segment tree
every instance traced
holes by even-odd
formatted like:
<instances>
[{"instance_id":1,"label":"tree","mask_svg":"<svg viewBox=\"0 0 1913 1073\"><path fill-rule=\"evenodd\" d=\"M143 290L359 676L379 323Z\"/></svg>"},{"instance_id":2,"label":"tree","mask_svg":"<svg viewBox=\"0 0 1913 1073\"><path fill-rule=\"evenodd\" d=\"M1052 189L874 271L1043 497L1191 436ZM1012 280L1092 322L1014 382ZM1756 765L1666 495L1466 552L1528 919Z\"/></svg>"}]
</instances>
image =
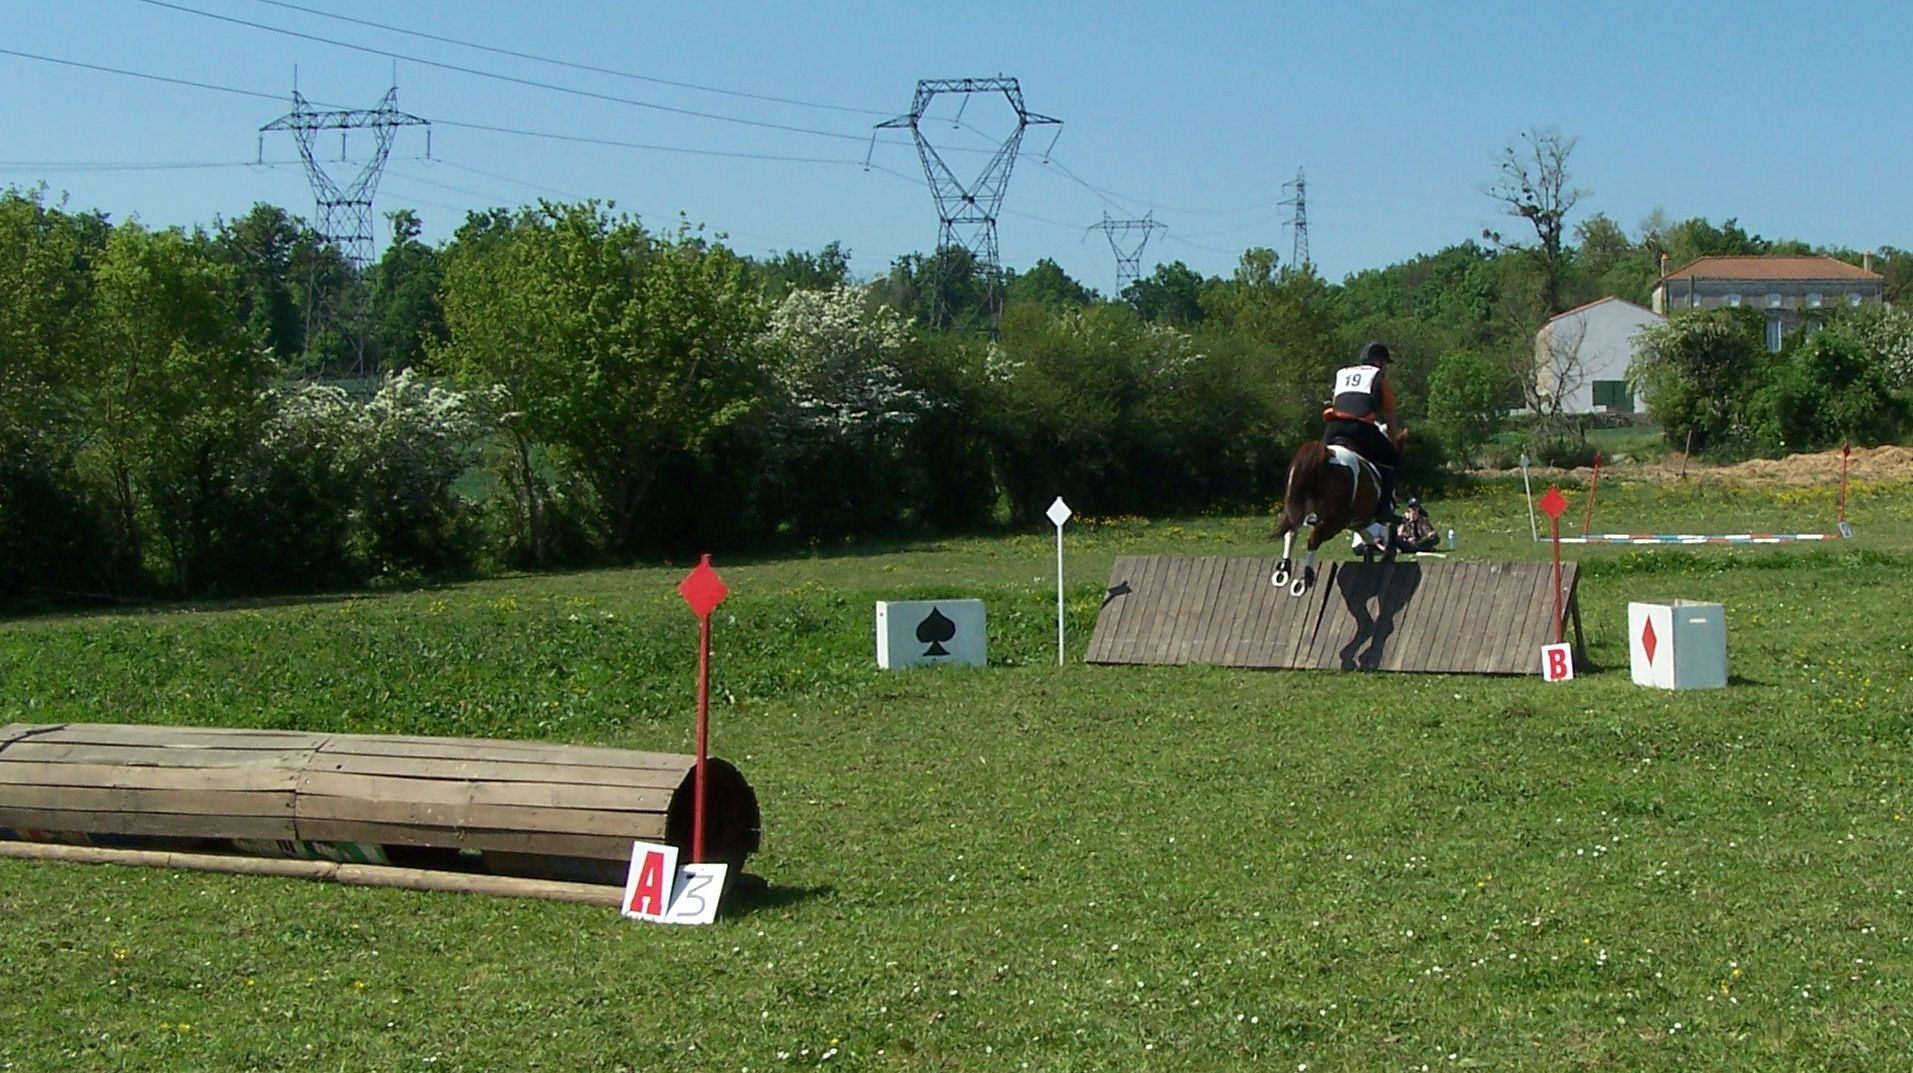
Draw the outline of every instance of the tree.
<instances>
[{"instance_id":1,"label":"tree","mask_svg":"<svg viewBox=\"0 0 1913 1073\"><path fill-rule=\"evenodd\" d=\"M309 263L319 239L282 209L262 202L233 222L216 219L210 241L214 259L233 268L234 301L247 330L282 362L294 363L304 349L306 328L303 306L308 281L302 274L295 279L295 264L303 260Z\"/></svg>"},{"instance_id":2,"label":"tree","mask_svg":"<svg viewBox=\"0 0 1913 1073\"><path fill-rule=\"evenodd\" d=\"M1455 454L1463 458L1469 457L1491 438L1501 426L1504 400L1507 392L1505 379L1497 365L1478 353L1458 351L1444 355L1437 363L1430 379L1428 408L1432 421Z\"/></svg>"},{"instance_id":3,"label":"tree","mask_svg":"<svg viewBox=\"0 0 1913 1073\"><path fill-rule=\"evenodd\" d=\"M1586 191L1571 186L1567 163L1579 139L1562 136L1558 131L1537 129L1519 134L1519 144L1505 147L1498 165L1498 176L1486 188L1487 195L1504 205L1506 214L1525 220L1535 233L1535 246L1526 246L1491 228L1483 230L1484 238L1502 248L1526 250L1540 268L1543 300L1549 315L1566 310L1563 300L1570 253L1564 243L1567 216Z\"/></svg>"},{"instance_id":4,"label":"tree","mask_svg":"<svg viewBox=\"0 0 1913 1073\"><path fill-rule=\"evenodd\" d=\"M444 275L437 251L419 240L421 222L415 213L402 209L389 214L393 235L392 242L370 273L372 367L395 373L422 364L429 344L442 342L446 330L436 294Z\"/></svg>"},{"instance_id":5,"label":"tree","mask_svg":"<svg viewBox=\"0 0 1913 1073\"><path fill-rule=\"evenodd\" d=\"M172 588L194 592L197 571L215 546L220 508L232 492L232 465L258 437L265 417L264 393L274 371L271 357L244 329L231 300L233 269L214 262L179 230L150 232L133 222L116 227L94 271L95 300L88 338L88 362L78 392L93 438L87 452L107 478L118 519L123 581L146 566L149 537L157 536Z\"/></svg>"},{"instance_id":6,"label":"tree","mask_svg":"<svg viewBox=\"0 0 1913 1073\"><path fill-rule=\"evenodd\" d=\"M1819 449L1850 439L1867 445L1891 441L1903 427L1908 415L1908 402L1890 389L1887 369L1850 326L1837 321L1797 342L1775 365L1770 382L1755 395L1750 420L1764 445L1791 451Z\"/></svg>"},{"instance_id":7,"label":"tree","mask_svg":"<svg viewBox=\"0 0 1913 1073\"><path fill-rule=\"evenodd\" d=\"M849 253L836 241L831 241L816 253L790 250L764 261L754 263L767 297L772 302L782 301L791 292L802 290L825 291L850 284Z\"/></svg>"},{"instance_id":8,"label":"tree","mask_svg":"<svg viewBox=\"0 0 1913 1073\"><path fill-rule=\"evenodd\" d=\"M766 463L759 467L761 494L769 499L767 520L803 537L837 536L895 525L909 507L910 477L919 467L903 452L907 432L928 408L924 393L907 385L902 362L912 341L908 325L892 308L871 303L865 289L841 286L829 291L793 290L771 313L759 347L770 382L760 428L769 441Z\"/></svg>"},{"instance_id":9,"label":"tree","mask_svg":"<svg viewBox=\"0 0 1913 1073\"><path fill-rule=\"evenodd\" d=\"M1005 289L1005 304L1030 303L1042 304L1053 311L1084 307L1097 301L1096 293L1075 280L1051 259L1040 259L1026 272L1010 274Z\"/></svg>"},{"instance_id":10,"label":"tree","mask_svg":"<svg viewBox=\"0 0 1913 1073\"><path fill-rule=\"evenodd\" d=\"M1544 439L1566 440L1570 424L1566 406L1589 381L1588 363L1583 354L1588 326L1586 319L1563 318L1546 324L1535 339L1535 351L1519 379L1525 405L1536 415L1538 428ZM1583 440L1586 436L1577 426Z\"/></svg>"},{"instance_id":11,"label":"tree","mask_svg":"<svg viewBox=\"0 0 1913 1073\"><path fill-rule=\"evenodd\" d=\"M74 215L44 203L41 191L0 190L0 599L35 590L61 592L108 587L103 576L112 519L79 470L78 455L88 439L88 428L73 400L76 390L88 380L80 363L89 355L82 336L92 293L91 267L110 231L99 216Z\"/></svg>"},{"instance_id":12,"label":"tree","mask_svg":"<svg viewBox=\"0 0 1913 1073\"><path fill-rule=\"evenodd\" d=\"M1764 317L1753 309L1724 307L1683 313L1664 324L1646 329L1638 334L1636 356L1627 373L1630 386L1640 395L1671 446L1703 448L1751 440L1748 404L1755 388L1766 382L1770 359L1764 344Z\"/></svg>"},{"instance_id":13,"label":"tree","mask_svg":"<svg viewBox=\"0 0 1913 1073\"><path fill-rule=\"evenodd\" d=\"M1649 303L1652 289L1659 276L1658 264L1648 251L1630 240L1620 226L1604 214L1596 213L1576 225L1572 292L1567 300L1570 308L1613 295L1643 306Z\"/></svg>"},{"instance_id":14,"label":"tree","mask_svg":"<svg viewBox=\"0 0 1913 1073\"><path fill-rule=\"evenodd\" d=\"M525 208L498 234L491 223L480 223L471 251L449 250L443 301L450 339L434 358L472 388L499 386L508 402L505 421L524 425L516 435L516 493L537 507L540 479L530 445L549 444L587 481L598 500L602 536L608 548L627 554L635 547L645 498L666 461L751 411L760 383L752 345L762 321L762 306L743 262L726 248L706 243L685 225L669 238L652 234L634 217L613 214L598 202Z\"/></svg>"},{"instance_id":15,"label":"tree","mask_svg":"<svg viewBox=\"0 0 1913 1073\"><path fill-rule=\"evenodd\" d=\"M982 264L967 248L952 245L941 248L931 255L909 254L897 258L887 276L876 284L877 300L906 313L925 329L966 333L986 333L992 329L989 299L993 284L1000 288L1001 280L990 280L987 275L993 270Z\"/></svg>"},{"instance_id":16,"label":"tree","mask_svg":"<svg viewBox=\"0 0 1913 1073\"><path fill-rule=\"evenodd\" d=\"M1206 280L1180 260L1167 264L1159 264L1151 274L1133 281L1124 289L1121 296L1146 322L1190 328L1199 323L1204 315L1200 297Z\"/></svg>"}]
</instances>

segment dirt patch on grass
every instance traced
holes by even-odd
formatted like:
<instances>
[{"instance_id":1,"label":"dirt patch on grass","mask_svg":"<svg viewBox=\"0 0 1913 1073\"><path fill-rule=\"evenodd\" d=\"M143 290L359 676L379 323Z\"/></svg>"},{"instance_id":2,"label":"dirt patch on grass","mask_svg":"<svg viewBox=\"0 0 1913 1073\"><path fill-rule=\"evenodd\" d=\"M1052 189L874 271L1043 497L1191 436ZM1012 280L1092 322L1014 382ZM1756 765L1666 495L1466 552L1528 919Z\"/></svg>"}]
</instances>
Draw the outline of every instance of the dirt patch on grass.
<instances>
[{"instance_id":1,"label":"dirt patch on grass","mask_svg":"<svg viewBox=\"0 0 1913 1073\"><path fill-rule=\"evenodd\" d=\"M1678 453L1648 462L1626 462L1602 466L1603 477L1660 481L1678 480L1757 487L1803 487L1817 485L1837 486L1841 470L1841 449L1835 448L1828 451L1790 455L1779 459L1759 459L1728 465L1713 465L1694 459L1683 460ZM1848 476L1851 481L1886 483L1913 483L1913 447L1890 445L1875 447L1854 447L1848 461ZM1568 470L1535 469L1534 474L1585 482L1593 475L1589 467Z\"/></svg>"}]
</instances>

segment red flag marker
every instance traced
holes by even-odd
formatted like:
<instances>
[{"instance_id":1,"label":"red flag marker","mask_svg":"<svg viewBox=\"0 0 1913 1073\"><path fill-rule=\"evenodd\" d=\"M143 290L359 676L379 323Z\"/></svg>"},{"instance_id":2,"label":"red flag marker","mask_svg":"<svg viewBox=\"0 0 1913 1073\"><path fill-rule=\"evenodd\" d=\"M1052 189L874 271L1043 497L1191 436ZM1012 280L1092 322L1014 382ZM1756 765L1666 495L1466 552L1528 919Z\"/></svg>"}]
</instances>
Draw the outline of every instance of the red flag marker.
<instances>
[{"instance_id":1,"label":"red flag marker","mask_svg":"<svg viewBox=\"0 0 1913 1073\"><path fill-rule=\"evenodd\" d=\"M1551 485L1539 504L1541 508L1551 519L1553 554L1556 636L1556 644L1564 642L1564 628L1562 598L1560 538L1560 517L1569 504L1556 485Z\"/></svg>"},{"instance_id":2,"label":"red flag marker","mask_svg":"<svg viewBox=\"0 0 1913 1073\"><path fill-rule=\"evenodd\" d=\"M706 757L708 722L710 614L726 596L728 591L721 578L712 567L709 553L702 555L699 565L678 585L678 591L700 620L697 716L694 782L692 862L703 863L706 789Z\"/></svg>"}]
</instances>

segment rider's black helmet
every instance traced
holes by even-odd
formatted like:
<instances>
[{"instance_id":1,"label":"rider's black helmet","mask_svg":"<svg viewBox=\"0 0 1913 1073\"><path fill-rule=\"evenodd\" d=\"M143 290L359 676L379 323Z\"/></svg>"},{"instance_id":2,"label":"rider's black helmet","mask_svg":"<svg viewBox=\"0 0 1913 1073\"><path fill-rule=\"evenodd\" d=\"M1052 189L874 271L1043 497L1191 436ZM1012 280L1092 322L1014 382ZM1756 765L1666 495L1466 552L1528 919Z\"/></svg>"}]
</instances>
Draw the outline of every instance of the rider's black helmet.
<instances>
[{"instance_id":1,"label":"rider's black helmet","mask_svg":"<svg viewBox=\"0 0 1913 1073\"><path fill-rule=\"evenodd\" d=\"M1384 366L1390 362L1391 357L1387 347L1379 342L1369 342L1362 349L1359 359L1359 363L1377 366Z\"/></svg>"}]
</instances>

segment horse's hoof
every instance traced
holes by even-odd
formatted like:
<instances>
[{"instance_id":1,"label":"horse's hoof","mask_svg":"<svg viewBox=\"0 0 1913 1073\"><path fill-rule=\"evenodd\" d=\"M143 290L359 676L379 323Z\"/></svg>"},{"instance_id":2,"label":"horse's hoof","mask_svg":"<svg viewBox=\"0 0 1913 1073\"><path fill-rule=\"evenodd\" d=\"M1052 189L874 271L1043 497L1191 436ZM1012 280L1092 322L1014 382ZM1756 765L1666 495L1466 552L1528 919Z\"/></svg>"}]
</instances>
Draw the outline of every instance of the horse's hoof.
<instances>
[{"instance_id":1,"label":"horse's hoof","mask_svg":"<svg viewBox=\"0 0 1913 1073\"><path fill-rule=\"evenodd\" d=\"M1290 583L1288 591L1292 597L1300 597L1306 593L1309 584L1306 578L1301 577L1297 577Z\"/></svg>"},{"instance_id":2,"label":"horse's hoof","mask_svg":"<svg viewBox=\"0 0 1913 1073\"><path fill-rule=\"evenodd\" d=\"M1288 571L1279 568L1273 572L1270 579L1272 586L1279 589L1287 585L1290 577Z\"/></svg>"}]
</instances>

